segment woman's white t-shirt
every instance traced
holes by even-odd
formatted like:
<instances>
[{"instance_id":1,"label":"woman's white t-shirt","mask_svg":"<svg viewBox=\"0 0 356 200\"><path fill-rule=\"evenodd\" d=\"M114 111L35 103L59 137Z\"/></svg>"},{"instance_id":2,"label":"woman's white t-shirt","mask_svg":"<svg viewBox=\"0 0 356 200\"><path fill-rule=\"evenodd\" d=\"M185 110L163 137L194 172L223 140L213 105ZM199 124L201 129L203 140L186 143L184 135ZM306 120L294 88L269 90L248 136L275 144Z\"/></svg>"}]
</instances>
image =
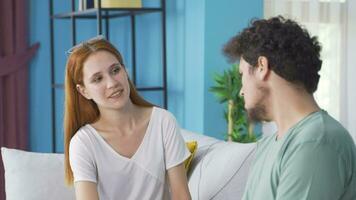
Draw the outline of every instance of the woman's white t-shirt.
<instances>
[{"instance_id":1,"label":"woman's white t-shirt","mask_svg":"<svg viewBox=\"0 0 356 200\"><path fill-rule=\"evenodd\" d=\"M125 157L116 152L100 135L92 126L88 124L80 128L71 140L70 144L69 153L70 164L74 177L74 182L81 181L88 181L97 183L97 188L100 200L134 200L138 199L143 200L155 200L170 199L168 184L166 177L166 170L178 165L185 161L190 154L180 133L180 129L173 115L164 109L153 107L150 120L145 134L141 143L134 155L130 158Z\"/></svg>"}]
</instances>

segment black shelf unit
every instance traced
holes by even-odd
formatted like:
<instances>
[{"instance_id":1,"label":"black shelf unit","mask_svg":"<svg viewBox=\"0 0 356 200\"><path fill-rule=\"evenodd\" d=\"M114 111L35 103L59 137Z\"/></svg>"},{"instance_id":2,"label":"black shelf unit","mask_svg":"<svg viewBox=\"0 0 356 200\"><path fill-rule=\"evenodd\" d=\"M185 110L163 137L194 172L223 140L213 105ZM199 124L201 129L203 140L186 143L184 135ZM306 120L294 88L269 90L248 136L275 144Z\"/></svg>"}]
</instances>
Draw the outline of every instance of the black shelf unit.
<instances>
[{"instance_id":1,"label":"black shelf unit","mask_svg":"<svg viewBox=\"0 0 356 200\"><path fill-rule=\"evenodd\" d=\"M97 29L97 35L101 35L103 32L103 20L105 24L105 36L109 41L109 26L109 20L113 18L126 17L130 17L131 30L132 62L132 74L131 80L136 86L136 73L137 75L136 66L136 32L135 27L136 21L135 16L151 13L161 13L162 49L162 73L163 81L162 86L152 87L137 87L138 91L163 91L163 107L167 109L167 76L166 43L166 0L160 0L160 7L156 7L152 8L148 7L136 8L101 8L101 0L98 0L98 8L93 8L80 11L75 11L75 0L70 0L71 6L71 12L53 14L53 0L49 0L50 30L50 57L51 71L50 69L51 77L51 106L52 120L51 118L52 126L52 152L56 152L56 89L63 89L63 84L59 84L55 82L55 64L54 57L55 53L54 48L54 20L59 19L71 20L71 40L72 46L76 45L76 21L82 19L96 19Z\"/></svg>"}]
</instances>

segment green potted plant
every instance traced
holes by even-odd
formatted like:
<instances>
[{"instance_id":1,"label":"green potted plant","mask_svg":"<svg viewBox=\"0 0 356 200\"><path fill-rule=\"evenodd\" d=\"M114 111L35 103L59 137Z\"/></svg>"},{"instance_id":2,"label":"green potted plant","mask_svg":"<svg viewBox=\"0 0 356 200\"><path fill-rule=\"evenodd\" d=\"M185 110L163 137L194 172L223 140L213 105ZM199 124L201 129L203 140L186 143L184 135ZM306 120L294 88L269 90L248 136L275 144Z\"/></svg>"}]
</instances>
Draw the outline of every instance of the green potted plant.
<instances>
[{"instance_id":1,"label":"green potted plant","mask_svg":"<svg viewBox=\"0 0 356 200\"><path fill-rule=\"evenodd\" d=\"M244 102L243 98L239 94L240 90L242 86L240 73L239 75L238 70L238 65L236 64L229 69L224 71L222 75L215 74L214 79L216 85L210 88L210 91L214 93L218 99L220 103L226 104L227 108L228 109L224 111L224 115L227 122L228 129L226 136L228 141L232 141L244 143L255 142L256 140L256 135L254 132L254 125L248 122L246 113L244 107Z\"/></svg>"}]
</instances>

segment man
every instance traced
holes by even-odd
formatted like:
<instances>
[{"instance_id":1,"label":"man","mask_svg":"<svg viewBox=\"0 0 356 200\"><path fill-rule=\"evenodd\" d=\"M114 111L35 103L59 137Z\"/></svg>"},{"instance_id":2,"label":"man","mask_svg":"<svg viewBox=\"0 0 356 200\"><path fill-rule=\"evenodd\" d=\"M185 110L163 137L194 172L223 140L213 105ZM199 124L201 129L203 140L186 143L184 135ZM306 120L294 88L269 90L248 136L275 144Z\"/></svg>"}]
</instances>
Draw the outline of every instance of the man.
<instances>
[{"instance_id":1,"label":"man","mask_svg":"<svg viewBox=\"0 0 356 200\"><path fill-rule=\"evenodd\" d=\"M317 88L319 77L318 71L321 67L320 52L321 48L316 37L311 37L307 31L299 26L296 22L279 17L253 21L250 26L234 37L226 44L224 51L231 61L240 60L239 71L242 77L242 87L240 93L244 98L247 112L250 119L256 121L273 121L277 124L278 130L274 135L265 137L258 142L255 160L249 176L243 199L248 200L303 200L307 199L316 200L356 200L356 151L355 144L346 129L317 105L313 95Z\"/></svg>"}]
</instances>

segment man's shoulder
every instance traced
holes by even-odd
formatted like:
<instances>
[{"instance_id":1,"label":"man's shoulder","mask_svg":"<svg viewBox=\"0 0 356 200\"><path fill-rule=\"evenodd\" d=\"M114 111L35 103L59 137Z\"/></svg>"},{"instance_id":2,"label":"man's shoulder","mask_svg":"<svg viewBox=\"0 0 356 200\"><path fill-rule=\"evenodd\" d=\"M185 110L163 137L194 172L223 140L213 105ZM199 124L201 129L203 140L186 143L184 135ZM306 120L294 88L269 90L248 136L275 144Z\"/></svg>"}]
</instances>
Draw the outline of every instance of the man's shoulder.
<instances>
[{"instance_id":1,"label":"man's shoulder","mask_svg":"<svg viewBox=\"0 0 356 200\"><path fill-rule=\"evenodd\" d=\"M288 150L293 151L298 148L303 147L303 148L308 145L312 145L317 146L328 149L332 149L336 153L335 155L343 157L343 156L347 156L349 160L356 156L355 144L351 136L347 130L336 120L332 117L325 111L322 111L311 117L298 127L294 131L290 136L286 142L285 148L288 148Z\"/></svg>"},{"instance_id":2,"label":"man's shoulder","mask_svg":"<svg viewBox=\"0 0 356 200\"><path fill-rule=\"evenodd\" d=\"M295 140L296 142L303 143L314 142L333 143L348 143L353 141L350 135L346 129L336 120L332 117L325 111L321 111L311 116L296 128L291 135L291 139Z\"/></svg>"}]
</instances>

